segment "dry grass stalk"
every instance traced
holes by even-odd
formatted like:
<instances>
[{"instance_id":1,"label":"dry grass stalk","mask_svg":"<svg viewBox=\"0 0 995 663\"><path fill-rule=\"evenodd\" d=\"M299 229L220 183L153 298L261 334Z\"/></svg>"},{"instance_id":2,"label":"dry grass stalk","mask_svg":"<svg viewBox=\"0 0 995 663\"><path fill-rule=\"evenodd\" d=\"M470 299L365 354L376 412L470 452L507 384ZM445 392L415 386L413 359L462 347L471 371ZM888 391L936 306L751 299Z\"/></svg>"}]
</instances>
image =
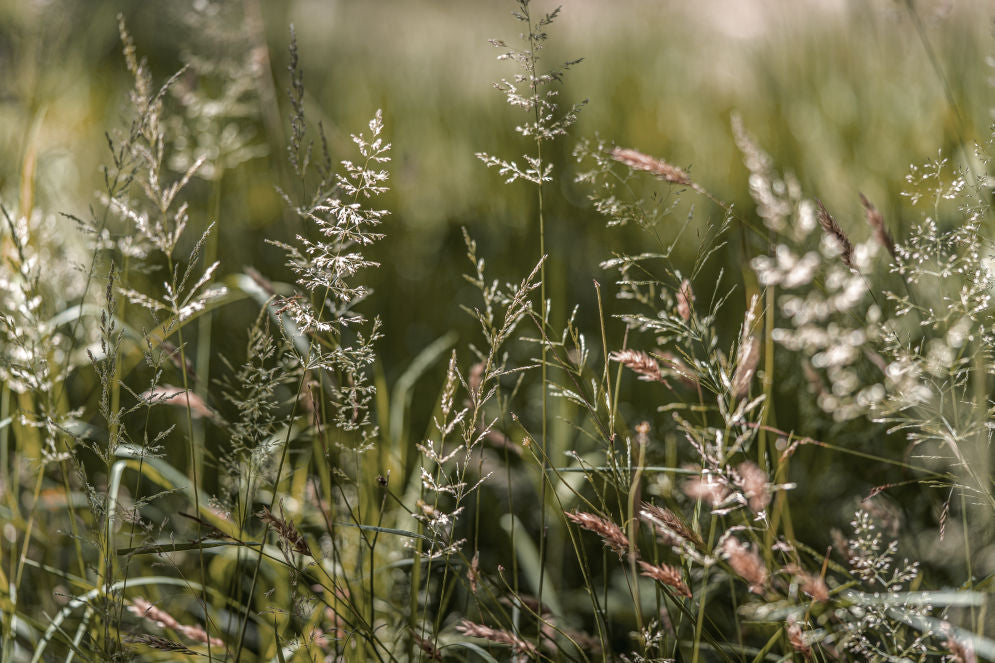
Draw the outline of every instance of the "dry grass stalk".
<instances>
[{"instance_id":1,"label":"dry grass stalk","mask_svg":"<svg viewBox=\"0 0 995 663\"><path fill-rule=\"evenodd\" d=\"M841 253L841 259L846 266L852 268L853 250L852 244L845 233L834 218L830 215L828 211L820 200L816 200L818 208L818 220L825 233L835 240L839 246Z\"/></svg>"},{"instance_id":2,"label":"dry grass stalk","mask_svg":"<svg viewBox=\"0 0 995 663\"><path fill-rule=\"evenodd\" d=\"M264 507L256 515L261 521L268 524L276 531L278 535L289 547L293 551L307 556L314 557L308 545L293 523L273 515L268 508Z\"/></svg>"},{"instance_id":3,"label":"dry grass stalk","mask_svg":"<svg viewBox=\"0 0 995 663\"><path fill-rule=\"evenodd\" d=\"M761 344L755 336L749 335L740 346L737 355L737 362L732 381L731 391L733 398L738 399L742 398L748 394L750 385L755 374L760 358Z\"/></svg>"},{"instance_id":4,"label":"dry grass stalk","mask_svg":"<svg viewBox=\"0 0 995 663\"><path fill-rule=\"evenodd\" d=\"M739 476L738 484L747 500L750 509L756 514L762 511L770 504L771 496L767 474L751 461L745 461L736 468Z\"/></svg>"},{"instance_id":5,"label":"dry grass stalk","mask_svg":"<svg viewBox=\"0 0 995 663\"><path fill-rule=\"evenodd\" d=\"M886 249L893 259L897 256L894 242L884 223L883 215L861 192L860 199L865 211L865 215L868 223L871 227L876 241Z\"/></svg>"},{"instance_id":6,"label":"dry grass stalk","mask_svg":"<svg viewBox=\"0 0 995 663\"><path fill-rule=\"evenodd\" d=\"M189 640L207 644L209 641L212 646L225 647L224 641L213 637L209 639L205 630L198 626L192 626L181 624L173 616L141 597L136 597L128 607L129 611L138 617L147 619L154 622L161 628L167 628L179 633ZM158 637L162 642L171 642ZM147 636L153 639L157 636Z\"/></svg>"},{"instance_id":7,"label":"dry grass stalk","mask_svg":"<svg viewBox=\"0 0 995 663\"><path fill-rule=\"evenodd\" d=\"M677 293L677 309L680 316L685 322L691 318L693 302L695 301L695 296L689 280L686 279L682 281Z\"/></svg>"},{"instance_id":8,"label":"dry grass stalk","mask_svg":"<svg viewBox=\"0 0 995 663\"><path fill-rule=\"evenodd\" d=\"M583 528L596 533L601 537L604 543L621 557L625 556L629 553L630 541L619 526L610 521L590 513L582 512L565 512L565 516L572 522Z\"/></svg>"},{"instance_id":9,"label":"dry grass stalk","mask_svg":"<svg viewBox=\"0 0 995 663\"><path fill-rule=\"evenodd\" d=\"M650 172L670 183L687 186L693 186L692 181L687 173L683 170L666 162L650 156L633 149L615 148L611 154L612 158L632 169Z\"/></svg>"},{"instance_id":10,"label":"dry grass stalk","mask_svg":"<svg viewBox=\"0 0 995 663\"><path fill-rule=\"evenodd\" d=\"M611 353L610 359L620 363L639 375L639 380L661 382L669 387L669 384L664 376L663 376L658 363L652 356L644 352L628 349Z\"/></svg>"},{"instance_id":11,"label":"dry grass stalk","mask_svg":"<svg viewBox=\"0 0 995 663\"><path fill-rule=\"evenodd\" d=\"M678 568L664 564L658 565L652 565L639 559L639 564L642 574L674 589L677 594L690 599L692 595L687 585L683 581L681 573Z\"/></svg>"},{"instance_id":12,"label":"dry grass stalk","mask_svg":"<svg viewBox=\"0 0 995 663\"><path fill-rule=\"evenodd\" d=\"M688 526L672 511L643 501L639 514L642 519L650 523L661 537L670 540L677 539L690 542L699 547L704 546L701 537Z\"/></svg>"},{"instance_id":13,"label":"dry grass stalk","mask_svg":"<svg viewBox=\"0 0 995 663\"><path fill-rule=\"evenodd\" d=\"M483 638L498 643L510 645L516 654L534 657L538 654L537 647L514 634L504 630L496 629L464 619L455 629L467 636Z\"/></svg>"},{"instance_id":14,"label":"dry grass stalk","mask_svg":"<svg viewBox=\"0 0 995 663\"><path fill-rule=\"evenodd\" d=\"M749 583L749 590L761 596L768 582L769 574L762 560L756 552L733 537L728 537L723 544L722 551L734 572Z\"/></svg>"},{"instance_id":15,"label":"dry grass stalk","mask_svg":"<svg viewBox=\"0 0 995 663\"><path fill-rule=\"evenodd\" d=\"M183 655L197 655L197 653L178 642L172 641L158 636L147 634L142 634L130 639L130 643L144 645L151 648Z\"/></svg>"}]
</instances>

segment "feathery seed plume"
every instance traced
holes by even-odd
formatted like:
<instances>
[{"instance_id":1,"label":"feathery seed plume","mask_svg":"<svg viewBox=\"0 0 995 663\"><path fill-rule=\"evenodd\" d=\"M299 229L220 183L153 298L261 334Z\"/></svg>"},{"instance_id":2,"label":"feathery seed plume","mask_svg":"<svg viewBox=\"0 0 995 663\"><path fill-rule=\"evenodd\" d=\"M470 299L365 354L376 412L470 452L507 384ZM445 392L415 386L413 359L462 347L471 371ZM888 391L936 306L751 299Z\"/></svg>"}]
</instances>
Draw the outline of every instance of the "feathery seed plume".
<instances>
[{"instance_id":1,"label":"feathery seed plume","mask_svg":"<svg viewBox=\"0 0 995 663\"><path fill-rule=\"evenodd\" d=\"M897 256L894 242L884 223L883 214L860 192L860 199L865 211L866 218L873 231L876 241L886 249L893 259Z\"/></svg>"},{"instance_id":2,"label":"feathery seed plume","mask_svg":"<svg viewBox=\"0 0 995 663\"><path fill-rule=\"evenodd\" d=\"M510 645L517 654L533 657L537 655L537 647L508 631L496 629L464 619L460 624L456 626L456 630L465 635L482 638L494 642Z\"/></svg>"},{"instance_id":3,"label":"feathery seed plume","mask_svg":"<svg viewBox=\"0 0 995 663\"><path fill-rule=\"evenodd\" d=\"M748 502L750 509L755 513L763 511L771 501L771 497L767 474L755 464L746 460L737 467L739 478L737 482Z\"/></svg>"},{"instance_id":4,"label":"feathery seed plume","mask_svg":"<svg viewBox=\"0 0 995 663\"><path fill-rule=\"evenodd\" d=\"M147 619L154 622L161 628L167 628L179 633L188 639L196 642L205 643L209 641L206 631L201 627L181 624L170 614L141 597L136 597L128 607L129 611L138 617ZM210 645L218 647L224 647L224 641L218 638L210 637ZM170 643L170 641L154 636L147 637L161 644ZM151 647L156 645L143 642ZM169 651L179 651L173 649Z\"/></svg>"},{"instance_id":5,"label":"feathery seed plume","mask_svg":"<svg viewBox=\"0 0 995 663\"><path fill-rule=\"evenodd\" d=\"M800 587L805 594L820 602L828 602L830 598L829 590L823 578L808 573L794 563L785 567L785 570L800 580Z\"/></svg>"},{"instance_id":6,"label":"feathery seed plume","mask_svg":"<svg viewBox=\"0 0 995 663\"><path fill-rule=\"evenodd\" d=\"M675 567L664 564L658 565L652 565L639 559L638 563L641 569L642 574L674 589L677 594L689 598L692 596L690 590L684 582L681 576L680 570Z\"/></svg>"},{"instance_id":7,"label":"feathery seed plume","mask_svg":"<svg viewBox=\"0 0 995 663\"><path fill-rule=\"evenodd\" d=\"M628 554L630 545L629 540L618 525L610 521L590 513L582 512L565 512L565 516L572 522L583 528L596 533L602 538L604 543L621 557Z\"/></svg>"},{"instance_id":8,"label":"feathery seed plume","mask_svg":"<svg viewBox=\"0 0 995 663\"><path fill-rule=\"evenodd\" d=\"M977 657L972 642L962 640L956 637L952 625L948 622L943 622L939 630L939 636L943 639L944 645L949 652L952 661L959 663L977 663Z\"/></svg>"},{"instance_id":9,"label":"feathery seed plume","mask_svg":"<svg viewBox=\"0 0 995 663\"><path fill-rule=\"evenodd\" d=\"M838 244L841 253L840 255L841 259L846 266L852 268L853 250L852 244L847 236L835 219L831 216L821 200L816 200L818 208L818 220L825 233L834 239Z\"/></svg>"},{"instance_id":10,"label":"feathery seed plume","mask_svg":"<svg viewBox=\"0 0 995 663\"><path fill-rule=\"evenodd\" d=\"M264 507L256 515L262 521L270 525L276 531L278 535L288 546L293 551L304 555L314 557L308 545L303 537L297 529L293 522L280 518L271 513L268 508Z\"/></svg>"},{"instance_id":11,"label":"feathery seed plume","mask_svg":"<svg viewBox=\"0 0 995 663\"><path fill-rule=\"evenodd\" d=\"M685 171L664 161L655 158L633 149L615 148L611 154L612 158L632 169L650 172L670 183L687 186L693 186L692 180Z\"/></svg>"},{"instance_id":12,"label":"feathery seed plume","mask_svg":"<svg viewBox=\"0 0 995 663\"><path fill-rule=\"evenodd\" d=\"M737 355L737 362L732 381L731 393L735 399L739 399L747 395L751 383L756 371L759 362L761 345L758 339L750 334L740 346Z\"/></svg>"},{"instance_id":13,"label":"feathery seed plume","mask_svg":"<svg viewBox=\"0 0 995 663\"><path fill-rule=\"evenodd\" d=\"M669 387L669 384L662 374L659 365L655 359L647 353L629 349L614 352L610 355L610 359L620 363L639 375L639 380L661 382Z\"/></svg>"},{"instance_id":14,"label":"feathery seed plume","mask_svg":"<svg viewBox=\"0 0 995 663\"><path fill-rule=\"evenodd\" d=\"M767 584L769 574L763 562L755 550L742 543L735 538L731 536L724 541L722 548L723 553L735 573L748 582L750 591L757 594L762 594Z\"/></svg>"},{"instance_id":15,"label":"feathery seed plume","mask_svg":"<svg viewBox=\"0 0 995 663\"><path fill-rule=\"evenodd\" d=\"M703 543L701 537L689 527L672 511L643 501L639 514L642 519L650 523L661 537L672 542L675 538L690 542L700 547Z\"/></svg>"},{"instance_id":16,"label":"feathery seed plume","mask_svg":"<svg viewBox=\"0 0 995 663\"><path fill-rule=\"evenodd\" d=\"M803 630L796 620L790 620L786 629L790 645L797 651L807 660L811 659L812 651L810 646L805 640Z\"/></svg>"},{"instance_id":17,"label":"feathery seed plume","mask_svg":"<svg viewBox=\"0 0 995 663\"><path fill-rule=\"evenodd\" d=\"M723 503L729 495L729 488L725 479L712 472L704 471L701 476L691 478L682 487L685 494L690 498L696 500L701 500L714 507Z\"/></svg>"},{"instance_id":18,"label":"feathery seed plume","mask_svg":"<svg viewBox=\"0 0 995 663\"><path fill-rule=\"evenodd\" d=\"M689 280L686 279L682 281L677 293L677 309L680 316L684 321L688 321L691 317L692 307L695 297L692 287Z\"/></svg>"}]
</instances>

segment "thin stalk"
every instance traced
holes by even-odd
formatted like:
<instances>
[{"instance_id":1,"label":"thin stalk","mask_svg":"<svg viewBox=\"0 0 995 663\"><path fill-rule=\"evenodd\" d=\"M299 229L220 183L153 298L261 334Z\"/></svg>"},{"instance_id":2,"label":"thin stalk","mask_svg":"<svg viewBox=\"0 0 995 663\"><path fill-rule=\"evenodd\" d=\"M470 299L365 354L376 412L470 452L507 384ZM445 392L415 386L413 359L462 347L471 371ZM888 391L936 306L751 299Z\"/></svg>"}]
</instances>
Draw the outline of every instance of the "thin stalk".
<instances>
[{"instance_id":1,"label":"thin stalk","mask_svg":"<svg viewBox=\"0 0 995 663\"><path fill-rule=\"evenodd\" d=\"M774 347L773 330L774 332L775 288L772 284L766 288L765 299L764 326L764 367L763 388L765 396L760 424L765 426L769 423L771 409L773 405ZM757 465L766 472L768 468L768 456L767 432L765 428L761 428L758 436Z\"/></svg>"},{"instance_id":2,"label":"thin stalk","mask_svg":"<svg viewBox=\"0 0 995 663\"><path fill-rule=\"evenodd\" d=\"M200 503L199 498L200 488L198 472L198 459L200 455L195 448L191 407L188 388L188 379L183 335L181 327L178 331L178 337L180 352L180 362L186 406L187 429L190 441L191 478L194 498L195 513L198 517L198 537L202 536L202 525L200 521ZM207 655L209 662L211 659L211 649L210 632L211 618L208 610L206 572L204 562L203 550L199 549L198 559L199 563L200 583L202 588L201 597L204 610L204 627L207 634Z\"/></svg>"},{"instance_id":3,"label":"thin stalk","mask_svg":"<svg viewBox=\"0 0 995 663\"><path fill-rule=\"evenodd\" d=\"M532 102L536 127L535 141L538 178L537 193L539 231L540 277L540 319L543 329L543 337L548 314L546 295L546 264L544 204L542 180L544 169L542 142L538 129L541 117L538 100L537 61L536 51L537 47L531 15L523 5L528 30L529 48L529 73L531 77L532 95ZM548 466L547 462L548 362L546 341L541 342L541 445L543 453L543 459L541 468L542 476L546 476ZM540 496L539 573L537 597L539 606L537 611L541 616L545 575L546 537L546 482L543 478L540 483ZM541 633L542 621L540 616L538 627Z\"/></svg>"},{"instance_id":4,"label":"thin stalk","mask_svg":"<svg viewBox=\"0 0 995 663\"><path fill-rule=\"evenodd\" d=\"M213 314L209 312L199 317L197 329L197 343L195 359L196 383L194 387L196 394L207 403L210 380L210 367L212 351L211 339L213 320ZM221 188L224 171L220 166L217 175L212 184L210 207L210 216L215 224L220 224ZM220 226L216 225L214 231L207 239L204 249L204 264L211 265L216 261L218 253ZM205 423L199 419L194 426L194 448L197 454L198 465L203 466L205 447Z\"/></svg>"},{"instance_id":5,"label":"thin stalk","mask_svg":"<svg viewBox=\"0 0 995 663\"><path fill-rule=\"evenodd\" d=\"M646 440L637 437L638 451L638 458L637 465L632 473L631 484L628 496L628 510L627 517L628 521L629 555L630 571L632 578L633 595L637 627L641 633L643 629L639 583L639 575L637 571L637 559L636 538L638 526L638 519L636 515L636 511L640 490L640 485L645 464L646 446Z\"/></svg>"},{"instance_id":6,"label":"thin stalk","mask_svg":"<svg viewBox=\"0 0 995 663\"><path fill-rule=\"evenodd\" d=\"M705 567L703 574L701 585L701 593L699 605L698 614L695 625L695 632L692 657L692 663L696 663L699 659L700 647L708 593L707 588L708 578L711 567ZM710 519L710 523L708 541L708 547L711 548L713 544L716 527L717 518L713 515Z\"/></svg>"}]
</instances>

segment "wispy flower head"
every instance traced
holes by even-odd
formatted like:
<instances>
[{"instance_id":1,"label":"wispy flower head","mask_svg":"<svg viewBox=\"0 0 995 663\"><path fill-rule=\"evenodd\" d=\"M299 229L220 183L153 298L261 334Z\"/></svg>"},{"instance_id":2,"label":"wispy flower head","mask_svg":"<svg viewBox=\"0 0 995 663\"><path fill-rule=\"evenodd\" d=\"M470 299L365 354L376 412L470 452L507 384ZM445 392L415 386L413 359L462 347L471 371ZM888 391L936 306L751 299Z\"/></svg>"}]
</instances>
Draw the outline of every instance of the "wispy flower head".
<instances>
[{"instance_id":1,"label":"wispy flower head","mask_svg":"<svg viewBox=\"0 0 995 663\"><path fill-rule=\"evenodd\" d=\"M667 385L667 380L664 378L658 363L654 358L647 353L635 350L628 349L615 352L609 356L612 360L620 363L639 375L639 380L660 382Z\"/></svg>"},{"instance_id":2,"label":"wispy flower head","mask_svg":"<svg viewBox=\"0 0 995 663\"><path fill-rule=\"evenodd\" d=\"M681 284L677 293L677 305L678 313L684 321L688 321L691 317L695 296L689 280L685 279Z\"/></svg>"},{"instance_id":3,"label":"wispy flower head","mask_svg":"<svg viewBox=\"0 0 995 663\"><path fill-rule=\"evenodd\" d=\"M745 461L736 467L737 475L737 484L743 492L750 508L755 514L764 510L771 501L771 497L767 474L755 464L749 461Z\"/></svg>"},{"instance_id":4,"label":"wispy flower head","mask_svg":"<svg viewBox=\"0 0 995 663\"><path fill-rule=\"evenodd\" d=\"M686 541L702 547L703 542L700 536L672 511L668 509L644 502L641 506L639 514L642 519L650 523L661 537L671 543Z\"/></svg>"},{"instance_id":5,"label":"wispy flower head","mask_svg":"<svg viewBox=\"0 0 995 663\"><path fill-rule=\"evenodd\" d=\"M687 173L683 170L666 162L633 149L625 148L615 148L611 154L615 160L633 169L649 172L673 184L692 186L692 181Z\"/></svg>"},{"instance_id":6,"label":"wispy flower head","mask_svg":"<svg viewBox=\"0 0 995 663\"><path fill-rule=\"evenodd\" d=\"M509 631L493 628L464 619L455 629L459 632L468 636L482 638L497 643L510 645L516 654L532 657L536 656L538 652L536 645L526 641L517 635Z\"/></svg>"},{"instance_id":7,"label":"wispy flower head","mask_svg":"<svg viewBox=\"0 0 995 663\"><path fill-rule=\"evenodd\" d=\"M724 478L714 472L706 471L699 476L690 479L682 485L684 493L693 500L701 500L714 508L724 504L731 492L728 484Z\"/></svg>"},{"instance_id":8,"label":"wispy flower head","mask_svg":"<svg viewBox=\"0 0 995 663\"><path fill-rule=\"evenodd\" d=\"M723 556L727 559L734 572L749 583L751 592L762 595L766 588L769 577L767 569L757 552L739 541L734 536L729 536L724 541L722 547Z\"/></svg>"},{"instance_id":9,"label":"wispy flower head","mask_svg":"<svg viewBox=\"0 0 995 663\"><path fill-rule=\"evenodd\" d=\"M620 527L613 522L591 513L581 512L565 512L565 516L572 522L583 528L596 533L601 537L604 543L621 557L628 555L630 547L630 542Z\"/></svg>"},{"instance_id":10,"label":"wispy flower head","mask_svg":"<svg viewBox=\"0 0 995 663\"><path fill-rule=\"evenodd\" d=\"M655 565L639 560L638 563L642 574L670 587L680 596L691 598L692 595L690 590L684 582L680 570L675 567L664 564Z\"/></svg>"},{"instance_id":11,"label":"wispy flower head","mask_svg":"<svg viewBox=\"0 0 995 663\"><path fill-rule=\"evenodd\" d=\"M861 193L860 199L865 211L866 220L871 227L876 241L888 251L889 255L893 258L897 255L894 241L887 229L884 222L884 218L880 211Z\"/></svg>"},{"instance_id":12,"label":"wispy flower head","mask_svg":"<svg viewBox=\"0 0 995 663\"><path fill-rule=\"evenodd\" d=\"M854 248L847 235L828 211L822 202L817 200L818 212L818 220L820 225L825 233L838 247L841 259L847 267L853 267Z\"/></svg>"}]
</instances>

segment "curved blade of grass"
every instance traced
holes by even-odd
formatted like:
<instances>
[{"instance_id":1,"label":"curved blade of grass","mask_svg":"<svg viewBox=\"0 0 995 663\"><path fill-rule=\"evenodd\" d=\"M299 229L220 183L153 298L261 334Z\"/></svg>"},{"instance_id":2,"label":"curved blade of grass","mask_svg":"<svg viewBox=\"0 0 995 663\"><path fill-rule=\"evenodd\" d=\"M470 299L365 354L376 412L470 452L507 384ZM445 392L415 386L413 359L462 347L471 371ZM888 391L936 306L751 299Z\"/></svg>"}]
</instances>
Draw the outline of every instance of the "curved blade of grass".
<instances>
[{"instance_id":1,"label":"curved blade of grass","mask_svg":"<svg viewBox=\"0 0 995 663\"><path fill-rule=\"evenodd\" d=\"M464 648L477 654L483 659L492 663L498 663L497 660L481 647L468 641L458 641L445 646L445 648Z\"/></svg>"},{"instance_id":2,"label":"curved blade of grass","mask_svg":"<svg viewBox=\"0 0 995 663\"><path fill-rule=\"evenodd\" d=\"M155 554L233 546L257 547L262 544L258 542L247 542L224 540L207 540L202 542L164 543L117 549L117 555L124 555Z\"/></svg>"},{"instance_id":3,"label":"curved blade of grass","mask_svg":"<svg viewBox=\"0 0 995 663\"><path fill-rule=\"evenodd\" d=\"M844 598L858 605L871 606L906 606L910 605L923 606L969 606L980 607L986 603L986 596L979 592L957 590L910 592L901 593L869 594L850 590L844 594Z\"/></svg>"},{"instance_id":4,"label":"curved blade of grass","mask_svg":"<svg viewBox=\"0 0 995 663\"><path fill-rule=\"evenodd\" d=\"M908 625L924 633L948 633L960 643L970 645L976 654L989 660L995 660L995 641L983 636L977 635L970 631L950 624L934 617L917 615L895 608L889 608L888 613L891 617Z\"/></svg>"},{"instance_id":5,"label":"curved blade of grass","mask_svg":"<svg viewBox=\"0 0 995 663\"><path fill-rule=\"evenodd\" d=\"M414 539L430 540L429 537L411 531L385 527L380 526L366 525L347 522L336 522L336 526L353 527L366 531L370 531L386 533Z\"/></svg>"},{"instance_id":6,"label":"curved blade of grass","mask_svg":"<svg viewBox=\"0 0 995 663\"><path fill-rule=\"evenodd\" d=\"M94 599L103 594L106 587L102 585L84 594L73 598L59 611L52 620L42 637L31 659L31 663L39 663L49 643L65 621L79 607L89 606ZM151 576L119 581L108 587L111 592L121 591L125 586L132 587L156 585L165 585L178 586L198 592L205 590L200 584L194 581L163 576ZM229 597L216 589L207 587L207 591L229 604L235 605ZM253 613L249 611L249 616L253 619Z\"/></svg>"},{"instance_id":7,"label":"curved blade of grass","mask_svg":"<svg viewBox=\"0 0 995 663\"><path fill-rule=\"evenodd\" d=\"M409 408L413 396L412 391L416 383L424 374L431 367L456 343L458 336L453 330L439 337L419 352L398 379L391 393L391 400L389 418L389 433L393 439L395 445L404 443L405 438L404 417Z\"/></svg>"},{"instance_id":8,"label":"curved blade of grass","mask_svg":"<svg viewBox=\"0 0 995 663\"><path fill-rule=\"evenodd\" d=\"M399 450L402 475L407 477L411 472L411 459L412 449L408 442L408 427L404 425L405 417L411 406L414 387L422 376L456 343L458 336L455 332L451 331L439 337L423 349L411 362L399 378L391 392L387 433L393 441L394 449Z\"/></svg>"},{"instance_id":9,"label":"curved blade of grass","mask_svg":"<svg viewBox=\"0 0 995 663\"><path fill-rule=\"evenodd\" d=\"M503 514L500 520L500 526L511 539L512 529L517 533L512 539L516 545L514 553L519 559L519 568L525 577L533 593L537 592L539 587L540 567L539 550L530 537L524 535L527 530L520 520L512 514ZM543 603L549 607L553 614L562 614L562 605L556 588L547 584L543 589Z\"/></svg>"}]
</instances>

